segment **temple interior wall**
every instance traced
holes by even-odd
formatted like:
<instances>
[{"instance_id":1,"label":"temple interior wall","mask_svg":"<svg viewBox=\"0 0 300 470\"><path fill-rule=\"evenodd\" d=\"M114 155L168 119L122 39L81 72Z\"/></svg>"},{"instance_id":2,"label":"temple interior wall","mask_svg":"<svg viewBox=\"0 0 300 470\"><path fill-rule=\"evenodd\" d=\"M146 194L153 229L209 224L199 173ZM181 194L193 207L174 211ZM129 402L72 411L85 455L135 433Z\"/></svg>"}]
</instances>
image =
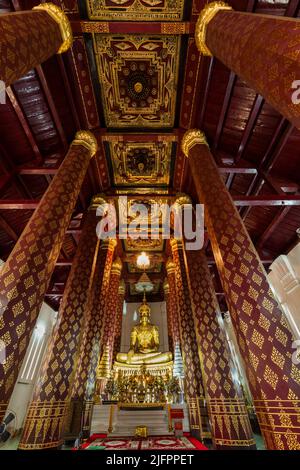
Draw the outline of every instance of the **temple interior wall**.
<instances>
[{"instance_id":1,"label":"temple interior wall","mask_svg":"<svg viewBox=\"0 0 300 470\"><path fill-rule=\"evenodd\" d=\"M16 415L16 421L14 424L14 429L18 430L22 428L25 417L33 392L35 386L38 379L43 358L57 318L57 313L45 303L43 303L24 358L19 374L18 379L15 385L8 407L8 412L11 411Z\"/></svg>"},{"instance_id":2,"label":"temple interior wall","mask_svg":"<svg viewBox=\"0 0 300 470\"><path fill-rule=\"evenodd\" d=\"M158 326L160 338L160 352L164 352L169 351L168 336L168 330L166 308L166 302L148 302L151 309L151 320L152 324ZM121 352L128 352L130 345L130 333L134 325L139 324L139 317L138 308L140 307L140 303L128 303L124 302L122 325L121 346Z\"/></svg>"},{"instance_id":3,"label":"temple interior wall","mask_svg":"<svg viewBox=\"0 0 300 470\"><path fill-rule=\"evenodd\" d=\"M281 255L272 263L268 277L272 289L275 296L281 305L282 309L293 332L295 339L300 340L300 256L300 242L286 255Z\"/></svg>"}]
</instances>

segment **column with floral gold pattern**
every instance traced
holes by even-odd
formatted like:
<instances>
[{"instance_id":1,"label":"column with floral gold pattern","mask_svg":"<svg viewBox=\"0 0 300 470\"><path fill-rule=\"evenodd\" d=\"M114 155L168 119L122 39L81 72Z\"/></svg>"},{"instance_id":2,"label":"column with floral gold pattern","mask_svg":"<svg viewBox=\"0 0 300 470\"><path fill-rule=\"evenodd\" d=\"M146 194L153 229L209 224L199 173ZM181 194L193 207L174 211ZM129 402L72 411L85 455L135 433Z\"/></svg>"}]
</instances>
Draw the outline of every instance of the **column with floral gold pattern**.
<instances>
[{"instance_id":1,"label":"column with floral gold pattern","mask_svg":"<svg viewBox=\"0 0 300 470\"><path fill-rule=\"evenodd\" d=\"M0 344L5 344L6 354L6 361L0 365L0 408L4 413L5 405L9 400L38 315L65 236L80 189L88 167L91 156L95 154L97 149L97 142L93 134L87 131L78 131L64 160L20 237L2 269L0 279Z\"/></svg>"},{"instance_id":2,"label":"column with floral gold pattern","mask_svg":"<svg viewBox=\"0 0 300 470\"><path fill-rule=\"evenodd\" d=\"M199 130L188 130L182 139L182 148L187 157L200 202L205 204L206 224L217 266L241 353L244 359L248 379L261 430L267 447L271 449L300 449L300 425L299 421L300 395L300 365L293 359L295 351L294 339L285 317L271 291L264 268L234 203L219 173L204 134Z\"/></svg>"},{"instance_id":3,"label":"column with floral gold pattern","mask_svg":"<svg viewBox=\"0 0 300 470\"><path fill-rule=\"evenodd\" d=\"M218 59L250 86L254 90L265 98L265 100L299 129L300 125L300 108L293 98L296 87L294 82L300 79L300 63L298 59L300 45L299 24L299 19L281 16L235 11L227 4L221 1L209 2L201 11L196 25L195 36L196 44L199 50L203 55L214 56Z\"/></svg>"},{"instance_id":4,"label":"column with floral gold pattern","mask_svg":"<svg viewBox=\"0 0 300 470\"><path fill-rule=\"evenodd\" d=\"M186 261L183 244L182 240L173 239L170 241L172 250L173 260L175 267L176 293L180 328L181 348L185 373L185 397L189 408L190 428L192 434L202 439L211 437L204 394L201 365L198 351L198 347L194 321L192 300L190 295Z\"/></svg>"},{"instance_id":5,"label":"column with floral gold pattern","mask_svg":"<svg viewBox=\"0 0 300 470\"><path fill-rule=\"evenodd\" d=\"M42 3L30 11L21 11L0 15L1 44L0 65L0 78L6 86L11 84L23 76L29 71L46 60L53 55L57 53L62 53L68 50L72 43L72 31L70 23L64 12L56 5L52 3Z\"/></svg>"},{"instance_id":6,"label":"column with floral gold pattern","mask_svg":"<svg viewBox=\"0 0 300 470\"><path fill-rule=\"evenodd\" d=\"M233 379L229 353L224 332L219 322L221 315L206 257L203 251L190 250L186 252L192 299L194 306L195 324L198 341L199 353L201 357L203 366L203 381L212 431L212 437L215 448L220 449L244 449L255 448L252 431L244 398L242 392Z\"/></svg>"}]
</instances>

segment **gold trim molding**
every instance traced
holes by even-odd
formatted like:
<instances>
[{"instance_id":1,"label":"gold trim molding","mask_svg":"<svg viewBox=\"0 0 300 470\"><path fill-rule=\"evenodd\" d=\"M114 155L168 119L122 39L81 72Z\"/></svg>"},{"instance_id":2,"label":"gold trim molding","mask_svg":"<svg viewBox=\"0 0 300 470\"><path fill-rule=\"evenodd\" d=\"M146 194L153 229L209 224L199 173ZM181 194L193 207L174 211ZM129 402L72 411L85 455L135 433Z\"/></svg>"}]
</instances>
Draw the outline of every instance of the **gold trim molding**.
<instances>
[{"instance_id":1,"label":"gold trim molding","mask_svg":"<svg viewBox=\"0 0 300 470\"><path fill-rule=\"evenodd\" d=\"M112 264L111 270L111 274L115 274L120 275L122 270L123 265L121 260L120 257L117 257Z\"/></svg>"},{"instance_id":2,"label":"gold trim molding","mask_svg":"<svg viewBox=\"0 0 300 470\"><path fill-rule=\"evenodd\" d=\"M169 284L166 278L163 284L163 288L165 295L168 295L170 293Z\"/></svg>"},{"instance_id":3,"label":"gold trim molding","mask_svg":"<svg viewBox=\"0 0 300 470\"><path fill-rule=\"evenodd\" d=\"M118 291L118 295L122 296L125 295L126 291L126 286L124 281L123 278L120 282Z\"/></svg>"},{"instance_id":4,"label":"gold trim molding","mask_svg":"<svg viewBox=\"0 0 300 470\"><path fill-rule=\"evenodd\" d=\"M102 240L101 247L99 248L103 249L114 250L117 244L117 240L114 238L107 238Z\"/></svg>"},{"instance_id":5,"label":"gold trim molding","mask_svg":"<svg viewBox=\"0 0 300 470\"><path fill-rule=\"evenodd\" d=\"M71 47L73 40L73 35L71 25L68 18L62 9L55 4L46 2L39 5L33 8L33 10L42 10L47 12L51 17L59 26L62 39L62 43L57 53L61 54L67 51Z\"/></svg>"},{"instance_id":6,"label":"gold trim molding","mask_svg":"<svg viewBox=\"0 0 300 470\"><path fill-rule=\"evenodd\" d=\"M84 147L90 151L92 157L95 155L98 149L98 145L97 140L93 133L89 131L83 130L81 130L76 132L75 138L72 143L72 145L80 145Z\"/></svg>"},{"instance_id":7,"label":"gold trim molding","mask_svg":"<svg viewBox=\"0 0 300 470\"><path fill-rule=\"evenodd\" d=\"M175 272L175 264L173 260L171 259L173 258L169 258L166 263L166 266L167 274L171 274Z\"/></svg>"},{"instance_id":8,"label":"gold trim molding","mask_svg":"<svg viewBox=\"0 0 300 470\"><path fill-rule=\"evenodd\" d=\"M210 22L219 11L224 10L234 10L229 5L224 2L220 1L216 1L208 4L204 7L199 16L196 24L195 35L195 39L196 45L198 49L203 55L207 56L211 56L213 55L209 49L206 44L206 35L207 27Z\"/></svg>"},{"instance_id":9,"label":"gold trim molding","mask_svg":"<svg viewBox=\"0 0 300 470\"><path fill-rule=\"evenodd\" d=\"M190 156L189 155L189 150L194 146L198 144L202 145L206 145L209 148L204 132L198 129L191 129L187 131L186 131L184 135L182 140L181 145L182 150L186 157Z\"/></svg>"},{"instance_id":10,"label":"gold trim molding","mask_svg":"<svg viewBox=\"0 0 300 470\"><path fill-rule=\"evenodd\" d=\"M109 203L107 201L101 194L95 194L91 199L90 205L88 210L96 210L99 206L103 206Z\"/></svg>"}]
</instances>

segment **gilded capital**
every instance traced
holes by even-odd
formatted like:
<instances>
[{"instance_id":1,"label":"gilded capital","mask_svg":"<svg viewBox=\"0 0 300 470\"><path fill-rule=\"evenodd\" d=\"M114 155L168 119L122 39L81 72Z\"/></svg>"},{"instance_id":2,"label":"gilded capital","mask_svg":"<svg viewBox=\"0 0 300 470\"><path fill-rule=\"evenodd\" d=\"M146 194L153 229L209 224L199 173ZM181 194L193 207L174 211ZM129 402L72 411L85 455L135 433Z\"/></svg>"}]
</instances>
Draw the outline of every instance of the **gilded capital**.
<instances>
[{"instance_id":1,"label":"gilded capital","mask_svg":"<svg viewBox=\"0 0 300 470\"><path fill-rule=\"evenodd\" d=\"M47 12L51 17L59 26L61 34L62 40L63 41L57 53L60 54L65 52L71 47L73 40L73 35L71 25L67 16L61 8L56 5L52 3L47 3L47 2L39 5L33 8L35 10L42 10Z\"/></svg>"},{"instance_id":2,"label":"gilded capital","mask_svg":"<svg viewBox=\"0 0 300 470\"><path fill-rule=\"evenodd\" d=\"M122 262L120 258L118 257L117 257L112 264L111 271L112 274L116 274L120 275L122 270Z\"/></svg>"},{"instance_id":3,"label":"gilded capital","mask_svg":"<svg viewBox=\"0 0 300 470\"><path fill-rule=\"evenodd\" d=\"M124 281L123 278L120 282L118 292L119 295L125 295L126 290L126 286Z\"/></svg>"},{"instance_id":4,"label":"gilded capital","mask_svg":"<svg viewBox=\"0 0 300 470\"><path fill-rule=\"evenodd\" d=\"M117 240L114 238L105 238L107 239L103 239L101 245L101 249L105 249L114 250L117 244Z\"/></svg>"},{"instance_id":5,"label":"gilded capital","mask_svg":"<svg viewBox=\"0 0 300 470\"><path fill-rule=\"evenodd\" d=\"M204 132L198 129L191 129L187 131L186 131L184 135L182 140L181 145L182 150L186 157L190 156L189 155L189 150L194 146L198 144L203 145L209 146L206 139Z\"/></svg>"},{"instance_id":6,"label":"gilded capital","mask_svg":"<svg viewBox=\"0 0 300 470\"><path fill-rule=\"evenodd\" d=\"M191 197L184 193L178 193L175 201L175 205L181 206L183 205L192 204L192 202Z\"/></svg>"},{"instance_id":7,"label":"gilded capital","mask_svg":"<svg viewBox=\"0 0 300 470\"><path fill-rule=\"evenodd\" d=\"M169 284L167 280L166 278L163 284L164 293L167 295L168 295L170 291L169 288Z\"/></svg>"},{"instance_id":8,"label":"gilded capital","mask_svg":"<svg viewBox=\"0 0 300 470\"><path fill-rule=\"evenodd\" d=\"M180 248L182 251L183 247L183 240L178 238L172 238L170 241L170 246L171 244L172 251L178 251Z\"/></svg>"},{"instance_id":9,"label":"gilded capital","mask_svg":"<svg viewBox=\"0 0 300 470\"><path fill-rule=\"evenodd\" d=\"M72 143L72 145L80 145L86 148L90 151L91 157L93 157L96 153L98 149L98 144L96 138L92 132L84 130L79 130L81 131L76 132L75 138Z\"/></svg>"},{"instance_id":10,"label":"gilded capital","mask_svg":"<svg viewBox=\"0 0 300 470\"><path fill-rule=\"evenodd\" d=\"M175 264L173 260L171 259L173 258L168 258L167 262L166 263L166 269L168 274L174 273L175 271Z\"/></svg>"},{"instance_id":11,"label":"gilded capital","mask_svg":"<svg viewBox=\"0 0 300 470\"><path fill-rule=\"evenodd\" d=\"M107 201L102 194L97 194L93 196L90 203L89 210L96 210L99 206L103 206L108 203Z\"/></svg>"},{"instance_id":12,"label":"gilded capital","mask_svg":"<svg viewBox=\"0 0 300 470\"><path fill-rule=\"evenodd\" d=\"M207 27L210 22L219 11L224 10L233 10L230 6L224 2L220 1L215 1L217 2L208 3L202 10L199 16L196 24L195 35L195 39L198 50L205 56L213 56L206 44L206 35Z\"/></svg>"}]
</instances>

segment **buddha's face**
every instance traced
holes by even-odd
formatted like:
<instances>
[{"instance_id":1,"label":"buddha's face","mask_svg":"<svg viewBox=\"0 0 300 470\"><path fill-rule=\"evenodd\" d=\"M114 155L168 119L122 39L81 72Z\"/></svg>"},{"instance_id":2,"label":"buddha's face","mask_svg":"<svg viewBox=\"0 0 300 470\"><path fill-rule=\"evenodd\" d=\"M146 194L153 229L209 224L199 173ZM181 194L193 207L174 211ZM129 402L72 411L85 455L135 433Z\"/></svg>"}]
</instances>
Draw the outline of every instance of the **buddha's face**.
<instances>
[{"instance_id":1,"label":"buddha's face","mask_svg":"<svg viewBox=\"0 0 300 470\"><path fill-rule=\"evenodd\" d=\"M141 316L140 321L140 322L143 326L147 326L145 325L149 324L149 317L147 316Z\"/></svg>"}]
</instances>

